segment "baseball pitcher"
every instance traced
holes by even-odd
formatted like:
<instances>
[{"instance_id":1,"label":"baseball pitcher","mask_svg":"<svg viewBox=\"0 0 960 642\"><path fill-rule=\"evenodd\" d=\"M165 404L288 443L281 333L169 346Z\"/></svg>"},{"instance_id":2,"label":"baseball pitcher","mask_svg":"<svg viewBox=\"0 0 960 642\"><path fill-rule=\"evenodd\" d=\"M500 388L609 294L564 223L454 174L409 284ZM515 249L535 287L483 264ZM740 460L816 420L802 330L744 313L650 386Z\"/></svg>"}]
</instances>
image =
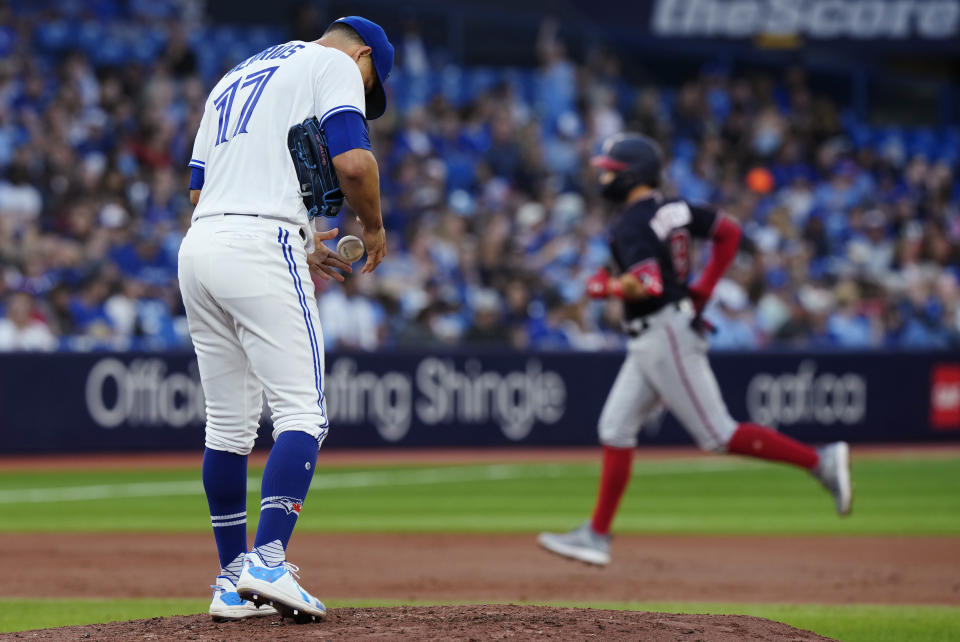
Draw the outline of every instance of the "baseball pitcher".
<instances>
[{"instance_id":1,"label":"baseball pitcher","mask_svg":"<svg viewBox=\"0 0 960 642\"><path fill-rule=\"evenodd\" d=\"M603 449L603 463L598 496L592 519L567 534L542 533L538 542L551 552L597 565L610 563L610 526L630 476L633 453L642 424L662 404L674 414L702 449L785 462L809 470L834 496L838 513L846 516L852 507L848 444L840 441L815 450L767 427L735 421L729 414L707 359L706 323L699 317L717 282L735 257L741 234L738 224L714 210L677 199L665 199L658 191L662 155L654 142L641 134L619 134L607 140L592 164L599 169L602 195L622 208L610 230L611 270L602 269L587 281L587 292L592 298L622 297L625 310L624 330L629 337L627 355L599 418L599 436ZM712 257L697 281L688 287L691 239L712 239Z\"/></svg>"},{"instance_id":2,"label":"baseball pitcher","mask_svg":"<svg viewBox=\"0 0 960 642\"><path fill-rule=\"evenodd\" d=\"M312 181L301 176L331 159L340 188L360 220L368 256L362 272L373 272L385 254L385 237L381 219L378 168L368 140L367 120L382 116L387 103L383 85L393 67L394 49L379 25L353 15L334 21L318 41L293 41L271 47L239 63L218 82L207 99L192 153L190 195L196 211L179 253L179 280L206 401L207 417L202 475L221 567L210 608L213 619L240 619L274 613L306 622L326 615L324 604L301 588L285 552L313 476L318 450L329 430L323 387L324 365L323 341L311 274L343 281L340 271L352 268L321 242L336 237L336 228L317 235L310 217L321 208L306 206L323 200L323 195L308 191ZM274 443L263 475L260 517L253 547L248 553L246 534L247 457L255 443L264 392L272 414ZM313 132L322 158L307 158L298 141Z\"/></svg>"}]
</instances>

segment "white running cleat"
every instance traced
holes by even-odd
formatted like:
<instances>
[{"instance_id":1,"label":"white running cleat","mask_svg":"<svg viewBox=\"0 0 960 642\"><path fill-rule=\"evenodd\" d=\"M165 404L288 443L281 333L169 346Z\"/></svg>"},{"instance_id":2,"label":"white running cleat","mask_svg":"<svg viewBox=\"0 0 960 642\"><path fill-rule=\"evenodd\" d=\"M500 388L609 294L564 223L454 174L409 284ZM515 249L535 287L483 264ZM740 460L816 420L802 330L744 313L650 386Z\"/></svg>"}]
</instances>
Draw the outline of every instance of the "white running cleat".
<instances>
[{"instance_id":1,"label":"white running cleat","mask_svg":"<svg viewBox=\"0 0 960 642\"><path fill-rule=\"evenodd\" d=\"M214 621L219 622L238 620L256 617L263 617L277 614L277 610L266 604L258 606L240 597L235 586L230 578L226 576L217 576L215 585L210 586L214 590L213 597L209 609L209 613Z\"/></svg>"},{"instance_id":2,"label":"white running cleat","mask_svg":"<svg viewBox=\"0 0 960 642\"><path fill-rule=\"evenodd\" d=\"M592 528L591 523L587 521L579 527L567 533L541 533L538 538L539 544L547 550L556 554L591 564L603 566L610 563L610 535L602 535L595 532Z\"/></svg>"},{"instance_id":3,"label":"white running cleat","mask_svg":"<svg viewBox=\"0 0 960 642\"><path fill-rule=\"evenodd\" d=\"M321 601L312 596L301 588L297 581L298 567L285 561L278 566L268 567L257 552L249 552L244 557L242 570L236 586L239 596L258 605L269 604L279 612L282 618L291 617L299 623L305 623L324 618L326 614L326 608Z\"/></svg>"},{"instance_id":4,"label":"white running cleat","mask_svg":"<svg viewBox=\"0 0 960 642\"><path fill-rule=\"evenodd\" d=\"M815 469L811 472L834 497L838 514L842 516L848 515L851 511L852 505L852 487L849 462L849 444L840 440L817 449L820 461Z\"/></svg>"}]
</instances>

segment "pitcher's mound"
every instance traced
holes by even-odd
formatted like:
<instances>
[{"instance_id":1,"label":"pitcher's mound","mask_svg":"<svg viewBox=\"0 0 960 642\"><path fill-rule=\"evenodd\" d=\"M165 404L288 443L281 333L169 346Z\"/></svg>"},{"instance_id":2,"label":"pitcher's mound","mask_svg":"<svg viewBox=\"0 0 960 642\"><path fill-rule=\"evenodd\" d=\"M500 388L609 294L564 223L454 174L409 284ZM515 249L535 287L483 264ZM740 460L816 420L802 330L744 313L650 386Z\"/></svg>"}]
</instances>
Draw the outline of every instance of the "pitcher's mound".
<instances>
[{"instance_id":1,"label":"pitcher's mound","mask_svg":"<svg viewBox=\"0 0 960 642\"><path fill-rule=\"evenodd\" d=\"M7 638L59 640L175 640L220 641L224 640L265 641L322 639L367 640L373 639L448 640L521 640L538 639L571 640L730 641L809 641L830 639L782 623L755 617L735 615L683 615L643 612L504 605L472 605L380 608L333 608L323 622L301 625L274 617L227 623L215 623L206 615L177 616L13 633Z\"/></svg>"}]
</instances>

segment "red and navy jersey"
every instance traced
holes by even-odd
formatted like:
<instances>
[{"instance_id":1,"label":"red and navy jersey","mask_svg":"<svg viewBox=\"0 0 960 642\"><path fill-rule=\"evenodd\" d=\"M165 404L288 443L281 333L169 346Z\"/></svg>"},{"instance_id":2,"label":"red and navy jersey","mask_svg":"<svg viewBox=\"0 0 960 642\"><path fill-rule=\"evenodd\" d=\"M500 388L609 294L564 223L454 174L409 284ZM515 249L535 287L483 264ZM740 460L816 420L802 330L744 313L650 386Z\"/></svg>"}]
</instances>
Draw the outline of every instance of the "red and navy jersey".
<instances>
[{"instance_id":1,"label":"red and navy jersey","mask_svg":"<svg viewBox=\"0 0 960 642\"><path fill-rule=\"evenodd\" d=\"M660 294L639 300L625 301L625 313L627 321L654 313L666 305L688 297L686 286L689 277L692 238L709 238L718 218L717 212L712 208L695 205L679 199L669 200L656 195L630 204L617 218L610 229L610 244L612 259L620 274L632 273L647 284L653 294Z\"/></svg>"}]
</instances>

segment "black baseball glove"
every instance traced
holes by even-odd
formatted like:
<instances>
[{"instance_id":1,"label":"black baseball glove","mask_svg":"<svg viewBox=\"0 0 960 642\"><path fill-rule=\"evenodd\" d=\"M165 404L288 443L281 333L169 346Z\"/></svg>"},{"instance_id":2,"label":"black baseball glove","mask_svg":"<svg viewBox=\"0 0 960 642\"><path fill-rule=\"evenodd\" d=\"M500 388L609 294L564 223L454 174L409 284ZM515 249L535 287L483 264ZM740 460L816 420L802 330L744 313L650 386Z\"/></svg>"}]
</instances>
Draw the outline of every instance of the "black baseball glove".
<instances>
[{"instance_id":1,"label":"black baseball glove","mask_svg":"<svg viewBox=\"0 0 960 642\"><path fill-rule=\"evenodd\" d=\"M290 128L288 135L288 146L300 186L300 194L308 211L308 215L311 220L318 215L333 217L337 216L342 206L344 197L329 151L325 135L316 117L310 117L301 123Z\"/></svg>"}]
</instances>

